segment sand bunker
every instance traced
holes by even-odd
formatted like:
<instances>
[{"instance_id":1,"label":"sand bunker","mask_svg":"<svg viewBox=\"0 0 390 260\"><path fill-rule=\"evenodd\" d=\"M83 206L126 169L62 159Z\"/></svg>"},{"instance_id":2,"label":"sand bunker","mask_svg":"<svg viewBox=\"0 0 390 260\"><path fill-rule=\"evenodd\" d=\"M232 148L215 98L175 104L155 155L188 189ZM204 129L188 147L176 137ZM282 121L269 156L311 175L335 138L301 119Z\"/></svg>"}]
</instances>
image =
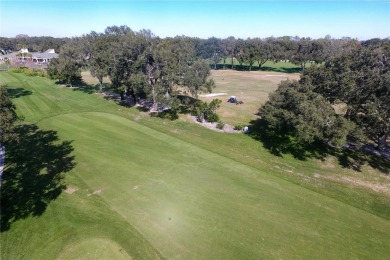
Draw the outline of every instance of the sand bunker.
<instances>
[{"instance_id":1,"label":"sand bunker","mask_svg":"<svg viewBox=\"0 0 390 260\"><path fill-rule=\"evenodd\" d=\"M209 97L222 96L229 95L226 93L210 93L212 94L198 95L201 97Z\"/></svg>"}]
</instances>

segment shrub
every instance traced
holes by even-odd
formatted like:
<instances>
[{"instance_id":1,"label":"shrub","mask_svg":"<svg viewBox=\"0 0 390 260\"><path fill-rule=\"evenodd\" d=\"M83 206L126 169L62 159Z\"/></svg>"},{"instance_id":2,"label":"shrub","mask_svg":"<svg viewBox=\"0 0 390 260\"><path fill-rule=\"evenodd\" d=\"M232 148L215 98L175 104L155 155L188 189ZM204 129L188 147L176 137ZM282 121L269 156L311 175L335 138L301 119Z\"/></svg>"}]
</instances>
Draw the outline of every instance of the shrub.
<instances>
[{"instance_id":1,"label":"shrub","mask_svg":"<svg viewBox=\"0 0 390 260\"><path fill-rule=\"evenodd\" d=\"M223 129L225 124L221 121L218 121L217 125L215 126L219 129Z\"/></svg>"},{"instance_id":2,"label":"shrub","mask_svg":"<svg viewBox=\"0 0 390 260\"><path fill-rule=\"evenodd\" d=\"M26 67L22 66L21 67L11 68L10 71L16 73L23 73L27 70L30 70Z\"/></svg>"},{"instance_id":3,"label":"shrub","mask_svg":"<svg viewBox=\"0 0 390 260\"><path fill-rule=\"evenodd\" d=\"M33 73L34 75L32 76L47 77L47 75L45 71L38 69L33 69Z\"/></svg>"},{"instance_id":4,"label":"shrub","mask_svg":"<svg viewBox=\"0 0 390 260\"><path fill-rule=\"evenodd\" d=\"M216 112L222 102L222 101L218 99L214 99L208 104L199 100L194 103L192 109L192 115L196 116L198 121L202 123L203 119L207 120L209 122L216 122L220 119Z\"/></svg>"},{"instance_id":5,"label":"shrub","mask_svg":"<svg viewBox=\"0 0 390 260\"><path fill-rule=\"evenodd\" d=\"M39 69L35 69L31 70L27 67L21 66L23 67L11 68L10 70L11 72L18 73L22 73L26 75L27 76L32 76L47 77L47 75L44 71Z\"/></svg>"},{"instance_id":6,"label":"shrub","mask_svg":"<svg viewBox=\"0 0 390 260\"><path fill-rule=\"evenodd\" d=\"M158 117L159 117L164 119L175 120L179 118L178 114L176 110L168 109L170 110L166 110L160 113L158 113Z\"/></svg>"},{"instance_id":7,"label":"shrub","mask_svg":"<svg viewBox=\"0 0 390 260\"><path fill-rule=\"evenodd\" d=\"M234 130L238 130L239 131L243 129L245 127L242 125L235 125L234 128Z\"/></svg>"},{"instance_id":8,"label":"shrub","mask_svg":"<svg viewBox=\"0 0 390 260\"><path fill-rule=\"evenodd\" d=\"M34 72L28 69L25 69L23 72L23 74L27 75L25 76L31 76L29 77L34 76L35 76Z\"/></svg>"},{"instance_id":9,"label":"shrub","mask_svg":"<svg viewBox=\"0 0 390 260\"><path fill-rule=\"evenodd\" d=\"M205 114L205 119L209 122L217 122L219 121L219 117L218 114L210 112Z\"/></svg>"}]
</instances>

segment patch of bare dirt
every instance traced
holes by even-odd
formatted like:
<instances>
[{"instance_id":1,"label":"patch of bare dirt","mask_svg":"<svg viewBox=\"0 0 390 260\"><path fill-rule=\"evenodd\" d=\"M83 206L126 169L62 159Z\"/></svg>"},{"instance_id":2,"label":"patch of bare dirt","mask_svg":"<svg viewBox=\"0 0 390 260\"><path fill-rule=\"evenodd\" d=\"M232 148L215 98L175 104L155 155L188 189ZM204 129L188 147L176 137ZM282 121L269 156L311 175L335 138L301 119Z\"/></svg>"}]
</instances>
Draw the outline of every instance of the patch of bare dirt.
<instances>
[{"instance_id":1,"label":"patch of bare dirt","mask_svg":"<svg viewBox=\"0 0 390 260\"><path fill-rule=\"evenodd\" d=\"M87 196L96 195L100 195L102 192L102 190L100 189L98 190L97 190L87 195Z\"/></svg>"},{"instance_id":2,"label":"patch of bare dirt","mask_svg":"<svg viewBox=\"0 0 390 260\"><path fill-rule=\"evenodd\" d=\"M333 175L325 175L318 173L314 173L312 177L305 174L302 174L293 170L292 168L275 165L274 167L279 170L288 173L296 175L302 177L302 181L312 181L315 179L319 180L323 179L335 181L341 183L355 187L366 188L379 193L384 193L390 196L390 182L389 182L382 178L380 179L370 180L370 181L355 177L342 175L343 176Z\"/></svg>"},{"instance_id":3,"label":"patch of bare dirt","mask_svg":"<svg viewBox=\"0 0 390 260\"><path fill-rule=\"evenodd\" d=\"M143 118L140 116L135 116L134 119L135 121L139 121Z\"/></svg>"},{"instance_id":4,"label":"patch of bare dirt","mask_svg":"<svg viewBox=\"0 0 390 260\"><path fill-rule=\"evenodd\" d=\"M326 175L322 175L319 177L326 179L328 179L336 181L340 181L344 183L349 184L356 187L361 187L370 189L376 192L386 193L386 194L390 195L390 184L373 182L371 181L367 181L360 179L355 178L348 176L341 176L339 177L334 175L330 175L324 176Z\"/></svg>"},{"instance_id":5,"label":"patch of bare dirt","mask_svg":"<svg viewBox=\"0 0 390 260\"><path fill-rule=\"evenodd\" d=\"M383 184L379 183L375 183L362 180L346 176L342 176L344 177L340 178L344 181L354 185L354 186L358 186L368 188L372 190L377 192L381 192L385 193L390 194L390 185Z\"/></svg>"},{"instance_id":6,"label":"patch of bare dirt","mask_svg":"<svg viewBox=\"0 0 390 260\"><path fill-rule=\"evenodd\" d=\"M72 187L68 187L65 191L66 193L71 194L72 194L77 191L77 189Z\"/></svg>"},{"instance_id":7,"label":"patch of bare dirt","mask_svg":"<svg viewBox=\"0 0 390 260\"><path fill-rule=\"evenodd\" d=\"M330 169L334 169L336 165L335 160L335 158L333 157L328 157L323 160L319 161L320 163L320 167L323 168Z\"/></svg>"}]
</instances>

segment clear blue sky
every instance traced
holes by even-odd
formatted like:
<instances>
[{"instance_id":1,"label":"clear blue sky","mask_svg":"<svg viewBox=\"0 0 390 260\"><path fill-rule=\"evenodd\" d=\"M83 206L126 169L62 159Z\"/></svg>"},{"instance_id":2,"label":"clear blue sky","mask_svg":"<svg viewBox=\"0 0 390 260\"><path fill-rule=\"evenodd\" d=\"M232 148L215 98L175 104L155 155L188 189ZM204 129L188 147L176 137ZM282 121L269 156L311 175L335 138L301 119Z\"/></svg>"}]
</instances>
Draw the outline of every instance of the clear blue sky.
<instances>
[{"instance_id":1,"label":"clear blue sky","mask_svg":"<svg viewBox=\"0 0 390 260\"><path fill-rule=\"evenodd\" d=\"M237 38L280 36L288 35L293 36L317 38L323 37L328 34L335 38L346 37L358 38L363 40L377 37L382 38L390 37L390 0L340 1L326 1L316 0L296 1L288 0L266 1L262 0L242 1L189 1L183 0L169 1L165 0L155 1L147 1L124 0L120 1L96 0L70 0L66 1L54 0L29 1L25 0L0 0L0 37L13 37L18 34L26 34L30 36L42 36L65 37L79 36L92 31L103 32L107 26L116 25L126 25L136 31L143 29L149 29L156 35L162 37L181 35L192 36L203 38L214 36L222 38L233 36Z\"/></svg>"}]
</instances>

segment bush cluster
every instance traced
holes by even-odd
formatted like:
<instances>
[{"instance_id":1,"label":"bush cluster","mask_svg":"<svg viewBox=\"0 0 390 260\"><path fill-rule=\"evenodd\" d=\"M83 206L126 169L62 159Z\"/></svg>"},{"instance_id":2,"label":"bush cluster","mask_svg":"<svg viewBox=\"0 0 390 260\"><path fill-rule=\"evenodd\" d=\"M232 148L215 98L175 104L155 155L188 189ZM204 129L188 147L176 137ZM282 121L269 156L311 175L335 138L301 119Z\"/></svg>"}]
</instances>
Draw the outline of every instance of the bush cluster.
<instances>
[{"instance_id":1,"label":"bush cluster","mask_svg":"<svg viewBox=\"0 0 390 260\"><path fill-rule=\"evenodd\" d=\"M216 126L217 128L222 130L224 128L225 124L221 121L219 120Z\"/></svg>"},{"instance_id":2,"label":"bush cluster","mask_svg":"<svg viewBox=\"0 0 390 260\"><path fill-rule=\"evenodd\" d=\"M239 131L243 129L245 127L242 125L235 125L234 127L234 131L235 130Z\"/></svg>"},{"instance_id":3,"label":"bush cluster","mask_svg":"<svg viewBox=\"0 0 390 260\"><path fill-rule=\"evenodd\" d=\"M217 122L219 121L219 117L216 111L219 108L222 101L218 99L214 99L208 104L207 102L203 102L199 100L194 103L192 109L192 115L196 116L198 121L201 122L205 120L209 122Z\"/></svg>"},{"instance_id":4,"label":"bush cluster","mask_svg":"<svg viewBox=\"0 0 390 260\"><path fill-rule=\"evenodd\" d=\"M27 76L31 76L31 77L35 76L42 77L48 77L46 72L42 70L38 69L35 69L31 70L27 67L20 67L16 68L11 68L10 71L16 73L22 73L26 75Z\"/></svg>"}]
</instances>

